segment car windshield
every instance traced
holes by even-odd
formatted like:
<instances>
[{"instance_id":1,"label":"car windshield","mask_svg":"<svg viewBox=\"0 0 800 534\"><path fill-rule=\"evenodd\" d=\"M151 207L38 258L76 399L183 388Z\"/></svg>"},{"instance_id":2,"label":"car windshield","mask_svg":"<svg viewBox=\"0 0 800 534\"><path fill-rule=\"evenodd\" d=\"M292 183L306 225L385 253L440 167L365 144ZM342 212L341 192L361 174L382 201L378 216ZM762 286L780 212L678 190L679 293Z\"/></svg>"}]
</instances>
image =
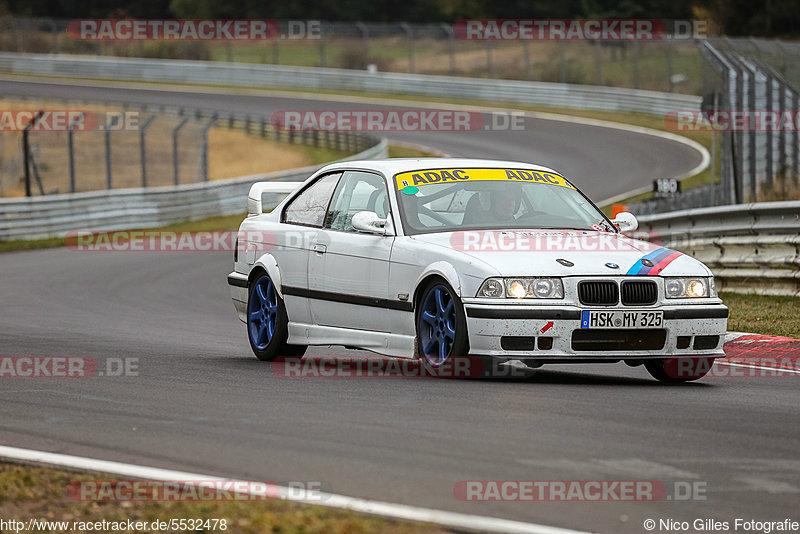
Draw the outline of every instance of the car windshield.
<instances>
[{"instance_id":1,"label":"car windshield","mask_svg":"<svg viewBox=\"0 0 800 534\"><path fill-rule=\"evenodd\" d=\"M583 195L562 176L548 172L519 169L436 169L400 173L394 177L406 234L479 229L569 229L615 231L608 219Z\"/></svg>"}]
</instances>

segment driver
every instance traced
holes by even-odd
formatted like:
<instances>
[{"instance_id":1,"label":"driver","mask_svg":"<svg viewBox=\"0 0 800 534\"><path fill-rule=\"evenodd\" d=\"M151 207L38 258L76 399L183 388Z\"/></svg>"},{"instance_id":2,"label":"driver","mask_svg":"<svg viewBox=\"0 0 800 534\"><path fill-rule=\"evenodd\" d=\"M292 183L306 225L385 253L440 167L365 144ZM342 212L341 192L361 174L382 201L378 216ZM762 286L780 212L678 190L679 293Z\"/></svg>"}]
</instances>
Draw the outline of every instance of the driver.
<instances>
[{"instance_id":1,"label":"driver","mask_svg":"<svg viewBox=\"0 0 800 534\"><path fill-rule=\"evenodd\" d=\"M490 195L490 219L497 223L515 221L515 215L518 210L521 200L518 194L511 188L504 188L503 190L497 191L492 191Z\"/></svg>"},{"instance_id":2,"label":"driver","mask_svg":"<svg viewBox=\"0 0 800 534\"><path fill-rule=\"evenodd\" d=\"M521 202L522 191L511 184L503 184L503 188L494 188L488 192L488 206L484 200L486 192L475 193L467 204L463 224L488 224L495 225L515 222L515 215L519 209Z\"/></svg>"}]
</instances>

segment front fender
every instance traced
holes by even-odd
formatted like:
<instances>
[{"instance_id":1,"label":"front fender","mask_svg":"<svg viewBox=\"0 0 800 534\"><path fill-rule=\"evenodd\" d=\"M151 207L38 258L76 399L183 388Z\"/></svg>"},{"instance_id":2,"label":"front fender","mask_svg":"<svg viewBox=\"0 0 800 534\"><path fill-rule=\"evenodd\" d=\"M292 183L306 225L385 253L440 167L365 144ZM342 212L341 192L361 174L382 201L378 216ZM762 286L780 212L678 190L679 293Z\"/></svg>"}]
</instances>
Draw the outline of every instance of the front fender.
<instances>
[{"instance_id":1,"label":"front fender","mask_svg":"<svg viewBox=\"0 0 800 534\"><path fill-rule=\"evenodd\" d=\"M438 261L428 265L422 272L416 281L415 286L418 290L422 281L426 278L432 275L437 275L445 279L454 290L460 299L462 296L462 285L461 280L456 270L453 265L445 261Z\"/></svg>"}]
</instances>

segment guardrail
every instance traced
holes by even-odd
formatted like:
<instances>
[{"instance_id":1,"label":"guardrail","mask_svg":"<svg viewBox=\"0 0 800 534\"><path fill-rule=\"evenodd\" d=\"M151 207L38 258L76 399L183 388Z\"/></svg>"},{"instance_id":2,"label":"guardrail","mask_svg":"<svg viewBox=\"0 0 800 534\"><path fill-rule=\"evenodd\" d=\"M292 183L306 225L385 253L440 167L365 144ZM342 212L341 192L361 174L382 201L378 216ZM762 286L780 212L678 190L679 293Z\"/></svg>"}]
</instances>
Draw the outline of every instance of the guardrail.
<instances>
[{"instance_id":1,"label":"guardrail","mask_svg":"<svg viewBox=\"0 0 800 534\"><path fill-rule=\"evenodd\" d=\"M266 88L300 88L428 96L563 107L644 113L662 115L675 110L698 110L701 102L701 97L632 89L559 83L485 79L447 76L358 71L346 69L227 63L208 61L193 61L89 56L0 53L0 72L86 78L184 83L216 84Z\"/></svg>"},{"instance_id":2,"label":"guardrail","mask_svg":"<svg viewBox=\"0 0 800 534\"><path fill-rule=\"evenodd\" d=\"M787 201L745 204L686 210L639 217L639 237L646 231L650 240L661 240L664 245L689 254L708 265L714 273L720 289L734 292L800 296L800 201Z\"/></svg>"},{"instance_id":3,"label":"guardrail","mask_svg":"<svg viewBox=\"0 0 800 534\"><path fill-rule=\"evenodd\" d=\"M0 240L33 239L64 236L69 230L116 230L155 227L177 222L202 219L213 216L247 212L247 195L252 183L259 181L303 181L322 165L317 165L298 169L178 186L109 190L0 200ZM382 139L375 145L342 161L357 159L374 159L387 157L388 140Z\"/></svg>"}]
</instances>

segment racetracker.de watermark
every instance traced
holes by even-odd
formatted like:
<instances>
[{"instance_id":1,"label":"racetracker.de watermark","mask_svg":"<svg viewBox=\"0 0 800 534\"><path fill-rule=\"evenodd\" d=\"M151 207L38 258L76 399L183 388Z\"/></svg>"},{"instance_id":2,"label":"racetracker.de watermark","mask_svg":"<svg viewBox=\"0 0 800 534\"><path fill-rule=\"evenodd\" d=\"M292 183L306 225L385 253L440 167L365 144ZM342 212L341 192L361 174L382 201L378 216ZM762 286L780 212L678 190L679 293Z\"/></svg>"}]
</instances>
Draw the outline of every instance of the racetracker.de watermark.
<instances>
[{"instance_id":1,"label":"racetracker.de watermark","mask_svg":"<svg viewBox=\"0 0 800 534\"><path fill-rule=\"evenodd\" d=\"M108 130L114 131L131 130L138 131L140 126L139 113L134 111L118 112L97 112L86 110L0 110L0 132L17 132L26 130L32 132L86 132Z\"/></svg>"},{"instance_id":2,"label":"racetracker.de watermark","mask_svg":"<svg viewBox=\"0 0 800 534\"><path fill-rule=\"evenodd\" d=\"M457 21L453 27L454 36L460 40L503 41L501 40L521 41L658 41L668 39L684 40L706 38L708 30L708 21L697 20L617 19L470 19Z\"/></svg>"},{"instance_id":3,"label":"racetracker.de watermark","mask_svg":"<svg viewBox=\"0 0 800 534\"><path fill-rule=\"evenodd\" d=\"M598 226L595 232L533 231L464 231L454 232L450 238L450 245L455 250L466 252L479 252L483 251L500 252L610 252L628 252L634 249L643 253L651 252L660 248L660 235L639 233L638 239L647 239L643 242L636 242L625 235L604 231Z\"/></svg>"},{"instance_id":4,"label":"racetracker.de watermark","mask_svg":"<svg viewBox=\"0 0 800 534\"><path fill-rule=\"evenodd\" d=\"M507 365L496 360L470 356L451 356L443 364L435 366L423 359L394 358L379 356L360 357L318 356L307 356L303 358L281 357L270 362L270 369L275 376L282 378L425 378L429 377L448 378L479 378L483 377L504 378L524 378L529 376L533 370L525 367Z\"/></svg>"},{"instance_id":5,"label":"racetracker.de watermark","mask_svg":"<svg viewBox=\"0 0 800 534\"><path fill-rule=\"evenodd\" d=\"M255 481L214 479L208 480L84 480L70 482L67 487L67 495L71 500L81 502L164 502L263 501L282 499L310 501L322 501L325 495L321 490L321 481L294 481L279 485L273 481Z\"/></svg>"},{"instance_id":6,"label":"racetracker.de watermark","mask_svg":"<svg viewBox=\"0 0 800 534\"><path fill-rule=\"evenodd\" d=\"M235 231L196 231L144 230L94 231L87 230L68 231L65 237L65 244L68 249L79 252L219 252L246 251L265 252L273 249L276 244L275 233L259 230Z\"/></svg>"},{"instance_id":7,"label":"racetracker.de watermark","mask_svg":"<svg viewBox=\"0 0 800 534\"><path fill-rule=\"evenodd\" d=\"M134 357L111 357L99 360L91 357L77 356L0 356L0 379L13 378L80 378L103 377L127 377L139 375L139 359Z\"/></svg>"},{"instance_id":8,"label":"racetracker.de watermark","mask_svg":"<svg viewBox=\"0 0 800 534\"><path fill-rule=\"evenodd\" d=\"M800 110L779 110L775 111L761 110L729 110L707 111L676 111L669 111L664 118L666 128L672 131L683 132L729 131L734 132L791 132L800 131Z\"/></svg>"},{"instance_id":9,"label":"racetracker.de watermark","mask_svg":"<svg viewBox=\"0 0 800 534\"><path fill-rule=\"evenodd\" d=\"M463 480L454 484L453 493L458 500L473 502L652 502L664 500L684 501L699 500L706 501L707 483L700 481L675 481L670 484L656 480Z\"/></svg>"},{"instance_id":10,"label":"racetracker.de watermark","mask_svg":"<svg viewBox=\"0 0 800 534\"><path fill-rule=\"evenodd\" d=\"M268 41L278 39L321 39L321 20L291 20L285 23L285 30L277 21L266 19L241 19L237 20L223 19L80 19L69 21L67 32L71 39L85 41Z\"/></svg>"},{"instance_id":11,"label":"racetracker.de watermark","mask_svg":"<svg viewBox=\"0 0 800 534\"><path fill-rule=\"evenodd\" d=\"M375 132L426 131L439 132L466 132L483 130L518 131L525 129L524 112L499 112L483 113L474 111L405 109L397 110L351 110L332 109L328 110L282 110L274 113L271 118L272 125L279 130L294 131L352 131Z\"/></svg>"}]
</instances>

